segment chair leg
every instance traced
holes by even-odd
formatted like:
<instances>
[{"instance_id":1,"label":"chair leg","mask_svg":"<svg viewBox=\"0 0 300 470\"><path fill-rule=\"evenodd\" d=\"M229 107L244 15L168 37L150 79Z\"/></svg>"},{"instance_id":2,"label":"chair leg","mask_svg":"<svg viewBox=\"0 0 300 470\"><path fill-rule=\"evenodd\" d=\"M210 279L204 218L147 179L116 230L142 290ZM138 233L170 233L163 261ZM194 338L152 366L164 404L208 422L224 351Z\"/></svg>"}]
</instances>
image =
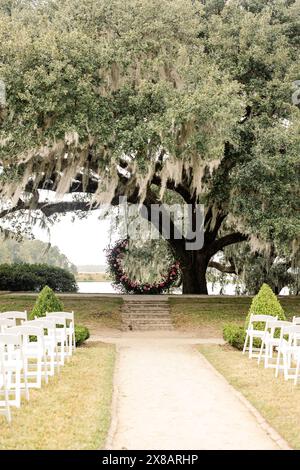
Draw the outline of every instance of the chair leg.
<instances>
[{"instance_id":1,"label":"chair leg","mask_svg":"<svg viewBox=\"0 0 300 470\"><path fill-rule=\"evenodd\" d=\"M281 351L279 347L278 352L276 364L275 375L276 379L277 378L279 374L280 361ZM284 361L284 351L283 353L283 363Z\"/></svg>"},{"instance_id":2,"label":"chair leg","mask_svg":"<svg viewBox=\"0 0 300 470\"><path fill-rule=\"evenodd\" d=\"M297 357L297 361L296 368L295 372L294 385L297 385L298 381L299 372L300 366L300 357Z\"/></svg>"},{"instance_id":3,"label":"chair leg","mask_svg":"<svg viewBox=\"0 0 300 470\"><path fill-rule=\"evenodd\" d=\"M45 351L42 359L41 357L41 362L42 360L44 364L44 368L45 380L46 384L48 384L48 370L47 359L47 355Z\"/></svg>"},{"instance_id":4,"label":"chair leg","mask_svg":"<svg viewBox=\"0 0 300 470\"><path fill-rule=\"evenodd\" d=\"M289 370L291 367L292 366L291 357L289 353L290 352L286 352L284 356L284 379L287 381L289 378Z\"/></svg>"},{"instance_id":5,"label":"chair leg","mask_svg":"<svg viewBox=\"0 0 300 470\"><path fill-rule=\"evenodd\" d=\"M15 377L15 393L16 407L20 408L21 404L21 371L19 368L16 370Z\"/></svg>"},{"instance_id":6,"label":"chair leg","mask_svg":"<svg viewBox=\"0 0 300 470\"><path fill-rule=\"evenodd\" d=\"M37 358L36 373L36 386L37 388L41 388L42 382L42 362L41 357L39 357Z\"/></svg>"},{"instance_id":7,"label":"chair leg","mask_svg":"<svg viewBox=\"0 0 300 470\"><path fill-rule=\"evenodd\" d=\"M265 350L264 363L264 367L267 368L268 368L269 356L269 350L270 346L267 344L266 343Z\"/></svg>"},{"instance_id":8,"label":"chair leg","mask_svg":"<svg viewBox=\"0 0 300 470\"><path fill-rule=\"evenodd\" d=\"M252 359L253 355L253 338L254 337L250 336L249 343L249 358Z\"/></svg>"},{"instance_id":9,"label":"chair leg","mask_svg":"<svg viewBox=\"0 0 300 470\"><path fill-rule=\"evenodd\" d=\"M242 354L245 354L247 346L249 336L247 332L246 336L243 349Z\"/></svg>"},{"instance_id":10,"label":"chair leg","mask_svg":"<svg viewBox=\"0 0 300 470\"><path fill-rule=\"evenodd\" d=\"M6 416L8 423L11 423L11 414L9 402L9 395L8 390L6 384L4 384L4 394L5 402Z\"/></svg>"},{"instance_id":11,"label":"chair leg","mask_svg":"<svg viewBox=\"0 0 300 470\"><path fill-rule=\"evenodd\" d=\"M261 341L261 345L259 354L258 359L258 363L259 365L262 357L263 351L265 345L263 339Z\"/></svg>"}]
</instances>

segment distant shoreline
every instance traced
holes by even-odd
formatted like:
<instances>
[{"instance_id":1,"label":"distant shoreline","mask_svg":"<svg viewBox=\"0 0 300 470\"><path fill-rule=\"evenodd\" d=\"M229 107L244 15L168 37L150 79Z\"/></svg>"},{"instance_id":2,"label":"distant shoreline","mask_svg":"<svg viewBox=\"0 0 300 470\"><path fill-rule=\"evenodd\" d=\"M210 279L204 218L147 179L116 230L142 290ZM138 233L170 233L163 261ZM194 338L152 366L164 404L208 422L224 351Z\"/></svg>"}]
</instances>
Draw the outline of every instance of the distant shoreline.
<instances>
[{"instance_id":1,"label":"distant shoreline","mask_svg":"<svg viewBox=\"0 0 300 470\"><path fill-rule=\"evenodd\" d=\"M107 273L101 272L96 273L91 273L87 272L89 273L79 273L75 275L76 281L79 282L107 282L111 281L111 279Z\"/></svg>"}]
</instances>

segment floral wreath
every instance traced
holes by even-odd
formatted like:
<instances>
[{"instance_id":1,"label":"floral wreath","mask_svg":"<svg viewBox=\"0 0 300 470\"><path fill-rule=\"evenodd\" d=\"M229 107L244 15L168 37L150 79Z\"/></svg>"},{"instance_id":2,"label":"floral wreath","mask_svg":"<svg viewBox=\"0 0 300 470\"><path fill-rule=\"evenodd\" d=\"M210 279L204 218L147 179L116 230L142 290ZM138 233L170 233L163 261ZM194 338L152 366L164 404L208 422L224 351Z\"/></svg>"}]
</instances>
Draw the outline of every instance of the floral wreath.
<instances>
[{"instance_id":1,"label":"floral wreath","mask_svg":"<svg viewBox=\"0 0 300 470\"><path fill-rule=\"evenodd\" d=\"M162 276L161 280L152 284L139 282L130 279L123 270L122 263L122 259L128 250L129 242L128 238L117 242L113 248L106 248L106 255L110 274L111 274L114 280L113 284L116 289L129 294L160 294L168 290L172 287L175 287L180 279L180 263L176 261L170 265L167 273Z\"/></svg>"}]
</instances>

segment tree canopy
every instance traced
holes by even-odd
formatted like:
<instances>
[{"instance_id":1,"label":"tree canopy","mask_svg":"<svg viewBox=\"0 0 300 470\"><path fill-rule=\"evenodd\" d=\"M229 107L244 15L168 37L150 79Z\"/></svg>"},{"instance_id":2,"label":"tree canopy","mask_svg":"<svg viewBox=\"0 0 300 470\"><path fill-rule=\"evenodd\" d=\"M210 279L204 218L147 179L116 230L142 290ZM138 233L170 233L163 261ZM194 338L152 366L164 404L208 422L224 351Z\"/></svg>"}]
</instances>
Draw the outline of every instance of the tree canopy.
<instances>
[{"instance_id":1,"label":"tree canopy","mask_svg":"<svg viewBox=\"0 0 300 470\"><path fill-rule=\"evenodd\" d=\"M0 5L0 77L6 85L6 105L0 109L0 157L2 162L1 187L2 199L11 198L16 209L28 206L50 212L90 208L81 201L48 207L39 203L39 189L47 188L61 195L70 192L90 195L92 204L114 201L117 196L126 194L131 202L162 201L166 191L174 193L190 204L203 203L206 211L204 248L197 255L204 272L210 259L227 245L249 239L253 248L269 250L271 244L277 250L297 254L300 228L299 211L300 109L292 99L296 81L300 79L300 0L217 0L197 1L177 0L129 1L113 0L52 0L34 1L1 0ZM171 245L183 259L183 265L192 266L195 256L185 254L177 241ZM24 203L23 190L29 195Z\"/></svg>"}]
</instances>

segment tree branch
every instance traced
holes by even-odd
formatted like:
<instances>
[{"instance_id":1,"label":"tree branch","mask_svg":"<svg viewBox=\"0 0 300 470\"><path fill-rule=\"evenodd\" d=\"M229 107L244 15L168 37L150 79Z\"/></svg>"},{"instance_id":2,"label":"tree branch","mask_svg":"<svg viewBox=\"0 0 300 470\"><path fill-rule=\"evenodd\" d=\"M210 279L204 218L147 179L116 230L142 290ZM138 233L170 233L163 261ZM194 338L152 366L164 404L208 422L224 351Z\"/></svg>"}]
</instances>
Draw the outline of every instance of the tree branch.
<instances>
[{"instance_id":1,"label":"tree branch","mask_svg":"<svg viewBox=\"0 0 300 470\"><path fill-rule=\"evenodd\" d=\"M208 267L217 269L218 270L223 273L236 274L236 269L234 265L229 265L227 266L220 263L214 261L210 261L208 265Z\"/></svg>"},{"instance_id":2,"label":"tree branch","mask_svg":"<svg viewBox=\"0 0 300 470\"><path fill-rule=\"evenodd\" d=\"M62 201L64 202L44 203L39 203L35 209L37 210L39 209L46 217L50 217L52 215L56 213L72 212L77 211L82 211L86 212L97 209L99 206L93 205L89 202L77 201Z\"/></svg>"},{"instance_id":3,"label":"tree branch","mask_svg":"<svg viewBox=\"0 0 300 470\"><path fill-rule=\"evenodd\" d=\"M210 250L209 250L211 254L212 255L223 249L223 248L232 244L238 243L244 241L248 240L248 235L243 234L239 232L235 232L224 236L223 237L216 240L209 246Z\"/></svg>"},{"instance_id":4,"label":"tree branch","mask_svg":"<svg viewBox=\"0 0 300 470\"><path fill-rule=\"evenodd\" d=\"M189 190L183 185L181 184L175 185L174 181L168 180L166 184L166 188L175 192L182 196L182 197L187 203L191 203L193 198L192 197ZM151 181L151 183L159 187L161 187L161 177L157 175L154 175Z\"/></svg>"}]
</instances>

